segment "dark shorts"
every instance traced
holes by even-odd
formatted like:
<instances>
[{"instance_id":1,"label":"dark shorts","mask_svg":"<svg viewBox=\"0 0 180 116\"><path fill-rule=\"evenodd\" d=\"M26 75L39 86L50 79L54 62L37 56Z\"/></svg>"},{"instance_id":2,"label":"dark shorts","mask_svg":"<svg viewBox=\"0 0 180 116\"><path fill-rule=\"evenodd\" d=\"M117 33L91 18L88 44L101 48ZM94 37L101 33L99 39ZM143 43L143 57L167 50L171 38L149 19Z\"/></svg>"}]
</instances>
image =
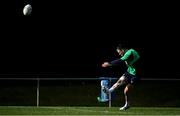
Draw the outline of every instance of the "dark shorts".
<instances>
[{"instance_id":1,"label":"dark shorts","mask_svg":"<svg viewBox=\"0 0 180 116\"><path fill-rule=\"evenodd\" d=\"M132 85L136 84L139 80L139 78L135 75L133 75L127 72L126 72L122 75L126 77L127 81L128 84L132 84Z\"/></svg>"}]
</instances>

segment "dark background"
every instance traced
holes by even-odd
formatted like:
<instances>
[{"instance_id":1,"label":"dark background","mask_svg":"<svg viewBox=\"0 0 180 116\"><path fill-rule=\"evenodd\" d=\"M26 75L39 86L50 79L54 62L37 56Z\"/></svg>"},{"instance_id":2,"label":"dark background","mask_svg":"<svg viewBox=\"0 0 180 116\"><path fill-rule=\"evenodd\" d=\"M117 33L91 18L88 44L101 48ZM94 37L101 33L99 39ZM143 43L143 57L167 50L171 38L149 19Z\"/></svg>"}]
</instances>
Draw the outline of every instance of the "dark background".
<instances>
[{"instance_id":1,"label":"dark background","mask_svg":"<svg viewBox=\"0 0 180 116\"><path fill-rule=\"evenodd\" d=\"M61 2L57 1L29 0L7 0L1 3L1 31L0 29L1 36L0 61L1 75L12 74L61 74L73 77L94 77L116 75L117 69L103 69L100 67L102 62L112 60L118 57L115 49L118 43L126 43L139 51L141 58L138 68L139 73L142 77L179 78L179 70L178 68L180 64L179 55L179 15L178 17L179 12L176 3L155 2L147 3L132 3L101 2L65 1ZM33 10L31 16L23 16L22 12L23 6L28 3L32 4Z\"/></svg>"},{"instance_id":2,"label":"dark background","mask_svg":"<svg viewBox=\"0 0 180 116\"><path fill-rule=\"evenodd\" d=\"M21 78L31 77L43 77L74 78L79 77L86 78L88 77L93 78L103 76L116 76L123 73L123 68L120 66L103 69L99 66L105 61L109 61L118 58L115 48L120 43L125 43L138 51L141 57L138 66L138 75L143 78L179 78L179 67L180 63L179 48L179 8L178 3L168 2L131 2L127 1L126 3L122 2L88 1L69 1L35 0L5 0L0 2L0 78L13 77ZM62 80L41 80L40 85L40 105L88 105L103 105L98 103L96 98L99 94L100 90L100 84L99 80L88 81L80 80L76 81ZM176 91L179 90L179 81L143 81L135 87L133 104L137 106L179 106L179 93ZM37 81L23 80L2 80L0 82L0 93L1 105L34 105L36 98L36 91ZM32 15L28 16L23 16L22 11L24 6L29 3L33 6ZM120 88L122 91L117 91L117 93L122 95L118 96L115 103L119 106L123 104L123 88ZM75 96L73 91L76 91Z\"/></svg>"}]
</instances>

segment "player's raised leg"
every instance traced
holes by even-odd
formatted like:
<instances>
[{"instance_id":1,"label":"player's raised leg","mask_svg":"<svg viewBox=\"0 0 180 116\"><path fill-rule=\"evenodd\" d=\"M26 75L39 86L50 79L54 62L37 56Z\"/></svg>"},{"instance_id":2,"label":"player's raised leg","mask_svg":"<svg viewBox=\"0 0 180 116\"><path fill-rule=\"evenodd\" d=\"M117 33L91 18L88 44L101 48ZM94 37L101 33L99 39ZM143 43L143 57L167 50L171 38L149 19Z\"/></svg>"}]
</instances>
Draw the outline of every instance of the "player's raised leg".
<instances>
[{"instance_id":1,"label":"player's raised leg","mask_svg":"<svg viewBox=\"0 0 180 116\"><path fill-rule=\"evenodd\" d=\"M125 84L126 84L126 78L123 74L116 83L109 89L105 87L103 87L103 91L106 93L112 92L118 88L119 87Z\"/></svg>"}]
</instances>

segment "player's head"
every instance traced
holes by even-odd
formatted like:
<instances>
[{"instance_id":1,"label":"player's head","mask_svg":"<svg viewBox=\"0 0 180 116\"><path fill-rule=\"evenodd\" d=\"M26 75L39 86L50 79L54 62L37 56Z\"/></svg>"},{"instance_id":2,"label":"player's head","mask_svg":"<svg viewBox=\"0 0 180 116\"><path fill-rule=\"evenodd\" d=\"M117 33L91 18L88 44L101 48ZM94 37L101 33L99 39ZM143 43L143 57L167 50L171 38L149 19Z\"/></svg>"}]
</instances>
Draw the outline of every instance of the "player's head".
<instances>
[{"instance_id":1,"label":"player's head","mask_svg":"<svg viewBox=\"0 0 180 116\"><path fill-rule=\"evenodd\" d=\"M118 54L122 56L123 54L124 56L125 51L129 48L123 44L119 44L117 47L116 52L117 50Z\"/></svg>"}]
</instances>

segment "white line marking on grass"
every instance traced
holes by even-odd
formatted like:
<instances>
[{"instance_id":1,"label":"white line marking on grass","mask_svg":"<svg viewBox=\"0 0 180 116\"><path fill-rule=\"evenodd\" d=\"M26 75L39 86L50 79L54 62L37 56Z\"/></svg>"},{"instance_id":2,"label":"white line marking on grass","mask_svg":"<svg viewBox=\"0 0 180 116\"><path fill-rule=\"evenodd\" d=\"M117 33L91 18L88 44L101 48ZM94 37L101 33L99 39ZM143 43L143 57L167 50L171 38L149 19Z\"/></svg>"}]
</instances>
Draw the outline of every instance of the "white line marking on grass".
<instances>
[{"instance_id":1,"label":"white line marking on grass","mask_svg":"<svg viewBox=\"0 0 180 116\"><path fill-rule=\"evenodd\" d=\"M98 111L87 109L83 109L75 108L71 107L71 110L76 110L86 112L96 112L109 113L109 111L105 110L107 111Z\"/></svg>"},{"instance_id":2,"label":"white line marking on grass","mask_svg":"<svg viewBox=\"0 0 180 116\"><path fill-rule=\"evenodd\" d=\"M59 109L57 110L62 109L67 109L64 107L49 107L43 106L41 107L41 106L37 108L49 109Z\"/></svg>"},{"instance_id":3,"label":"white line marking on grass","mask_svg":"<svg viewBox=\"0 0 180 116\"><path fill-rule=\"evenodd\" d=\"M99 111L95 110L97 111L93 110L87 109L82 108L84 109L74 108L71 107L72 111L73 110L84 112L89 112L100 113L104 113L102 114L97 114L100 115L105 115L103 116L111 114L112 115L119 115L120 112L121 115L126 114L126 112L122 112L118 110L116 111L111 111L105 110L101 111L103 110L97 110Z\"/></svg>"}]
</instances>

